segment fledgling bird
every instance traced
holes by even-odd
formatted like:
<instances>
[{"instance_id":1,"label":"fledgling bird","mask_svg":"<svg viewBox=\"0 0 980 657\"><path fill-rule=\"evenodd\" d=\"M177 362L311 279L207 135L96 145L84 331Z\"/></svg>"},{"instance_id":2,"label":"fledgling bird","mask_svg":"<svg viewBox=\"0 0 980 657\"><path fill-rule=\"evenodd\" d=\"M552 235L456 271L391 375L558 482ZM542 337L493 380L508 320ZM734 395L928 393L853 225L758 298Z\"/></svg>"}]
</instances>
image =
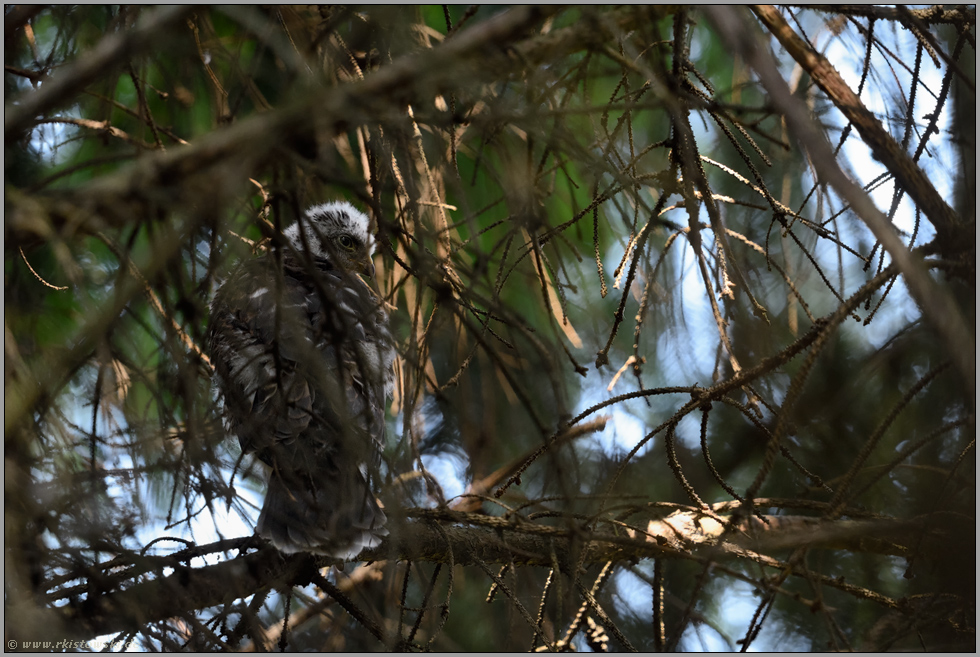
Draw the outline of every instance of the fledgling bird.
<instances>
[{"instance_id":1,"label":"fledgling bird","mask_svg":"<svg viewBox=\"0 0 980 657\"><path fill-rule=\"evenodd\" d=\"M392 390L394 353L382 303L357 274L375 275L371 257L374 247L367 217L347 202L336 202L310 207L298 221L282 232L284 240L258 257L244 261L216 291L211 306L209 340L228 437L236 435L244 452L252 452L270 467L267 492L255 531L285 553L307 551L347 559L380 543L386 519L370 487L370 474L376 470L385 441L385 407Z\"/></svg>"}]
</instances>

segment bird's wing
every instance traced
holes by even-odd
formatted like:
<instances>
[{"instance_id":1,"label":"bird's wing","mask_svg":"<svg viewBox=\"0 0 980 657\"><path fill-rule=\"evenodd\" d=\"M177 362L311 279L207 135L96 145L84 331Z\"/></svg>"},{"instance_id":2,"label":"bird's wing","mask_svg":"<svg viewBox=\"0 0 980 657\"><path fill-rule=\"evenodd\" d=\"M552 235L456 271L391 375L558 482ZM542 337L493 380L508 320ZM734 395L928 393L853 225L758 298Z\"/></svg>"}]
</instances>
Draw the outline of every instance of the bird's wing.
<instances>
[{"instance_id":1,"label":"bird's wing","mask_svg":"<svg viewBox=\"0 0 980 657\"><path fill-rule=\"evenodd\" d=\"M301 363L315 361L314 330L304 289L297 281L288 277L275 278L261 262L238 270L236 278L225 283L218 291L212 308L211 351L215 356L217 375L222 378L229 430L238 436L244 450L261 452L276 443L292 440L303 432L311 423L316 391Z\"/></svg>"},{"instance_id":2,"label":"bird's wing","mask_svg":"<svg viewBox=\"0 0 980 657\"><path fill-rule=\"evenodd\" d=\"M390 341L384 322L386 318L364 282L355 276L338 272L322 272L319 281L324 286L311 296L310 309L314 319L317 348L333 377L318 380L318 387L331 392L319 399L323 403L317 406L330 419L335 418L338 429L344 433L351 452L365 454L371 447L371 462L384 446L386 391L386 383L392 360Z\"/></svg>"}]
</instances>

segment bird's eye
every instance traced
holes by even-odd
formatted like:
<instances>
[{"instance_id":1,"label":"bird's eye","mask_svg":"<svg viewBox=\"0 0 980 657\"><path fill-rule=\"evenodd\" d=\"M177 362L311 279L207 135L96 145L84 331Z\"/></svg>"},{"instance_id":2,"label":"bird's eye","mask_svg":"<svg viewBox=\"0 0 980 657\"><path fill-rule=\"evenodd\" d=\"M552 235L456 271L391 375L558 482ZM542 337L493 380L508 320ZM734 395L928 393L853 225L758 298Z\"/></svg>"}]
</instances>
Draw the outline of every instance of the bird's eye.
<instances>
[{"instance_id":1,"label":"bird's eye","mask_svg":"<svg viewBox=\"0 0 980 657\"><path fill-rule=\"evenodd\" d=\"M341 235L338 239L339 245L344 249L352 252L355 248L355 242L351 236L347 235Z\"/></svg>"}]
</instances>

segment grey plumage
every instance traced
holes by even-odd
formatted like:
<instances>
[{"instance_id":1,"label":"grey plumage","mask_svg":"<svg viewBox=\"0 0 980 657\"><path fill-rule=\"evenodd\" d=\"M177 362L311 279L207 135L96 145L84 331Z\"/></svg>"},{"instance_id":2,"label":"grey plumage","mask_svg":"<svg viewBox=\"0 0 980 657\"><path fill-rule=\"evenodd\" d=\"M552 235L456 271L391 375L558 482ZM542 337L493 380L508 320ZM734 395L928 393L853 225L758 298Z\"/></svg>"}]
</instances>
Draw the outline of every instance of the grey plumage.
<instances>
[{"instance_id":1,"label":"grey plumage","mask_svg":"<svg viewBox=\"0 0 980 657\"><path fill-rule=\"evenodd\" d=\"M244 451L253 453L270 467L268 488L256 531L284 552L310 551L347 559L380 542L386 519L370 488L370 474L375 471L384 445L386 397L391 394L394 353L382 304L355 272L373 275L373 243L365 216L348 203L334 203L311 207L300 220L284 231L284 243L240 265L216 291L211 308L210 349L223 402L226 432L237 437Z\"/></svg>"}]
</instances>

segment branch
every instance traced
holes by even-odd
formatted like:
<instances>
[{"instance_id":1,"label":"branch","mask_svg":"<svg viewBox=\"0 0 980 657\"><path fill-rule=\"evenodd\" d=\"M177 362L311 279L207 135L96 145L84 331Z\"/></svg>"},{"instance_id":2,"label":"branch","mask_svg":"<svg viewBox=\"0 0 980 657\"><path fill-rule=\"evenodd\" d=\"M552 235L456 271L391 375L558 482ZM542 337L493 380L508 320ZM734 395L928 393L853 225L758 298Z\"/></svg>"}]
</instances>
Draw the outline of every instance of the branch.
<instances>
[{"instance_id":1,"label":"branch","mask_svg":"<svg viewBox=\"0 0 980 657\"><path fill-rule=\"evenodd\" d=\"M897 184L905 190L932 222L940 239L945 245L954 249L974 245L971 238L967 244L959 242L965 237L962 220L946 202L908 153L890 135L871 111L867 109L829 61L797 35L773 6L757 5L751 8L756 15L857 130L874 155L894 176ZM769 86L764 79L763 85Z\"/></svg>"},{"instance_id":2,"label":"branch","mask_svg":"<svg viewBox=\"0 0 980 657\"><path fill-rule=\"evenodd\" d=\"M5 42L9 42L19 28L21 28L39 13L45 9L45 5L17 5L4 15L4 32Z\"/></svg>"},{"instance_id":3,"label":"branch","mask_svg":"<svg viewBox=\"0 0 980 657\"><path fill-rule=\"evenodd\" d=\"M279 588L308 583L317 566L310 555L283 556L276 549L269 547L250 554L201 568L176 566L172 575L138 583L125 590L99 595L90 592L83 603L58 609L54 612L72 637L89 638L105 634L139 630L146 624L246 597L263 588Z\"/></svg>"},{"instance_id":4,"label":"branch","mask_svg":"<svg viewBox=\"0 0 980 657\"><path fill-rule=\"evenodd\" d=\"M743 18L742 13L725 6L705 9L716 29L756 72L776 108L785 115L790 129L810 154L810 159L820 179L830 184L855 211L885 248L902 274L912 296L927 319L945 343L961 374L968 400L974 400L976 371L974 338L948 289L939 285L930 277L921 260L903 244L885 215L876 206L868 194L842 171L831 145L814 124L802 100L792 95L786 82L781 76L772 57L760 46L763 40L757 29ZM915 193L923 195L928 203L938 193L927 180L919 181L924 175L904 152L899 155L892 153L891 145L899 146L885 133L888 142L887 153L879 155L899 182L918 185ZM938 234L943 229L949 237L964 230L953 212L939 197L931 205ZM852 94L851 113L867 127L867 119L882 127ZM838 76L827 61L820 56L820 67L811 61L814 76ZM964 241L961 235L959 248L970 247L975 242L972 237ZM764 8L756 10L765 13L777 28L779 23ZM864 139L877 139L877 130L872 130L872 136ZM910 195L918 202L922 201L909 188ZM808 60L818 56L811 52ZM844 89L834 88L842 94Z\"/></svg>"},{"instance_id":5,"label":"branch","mask_svg":"<svg viewBox=\"0 0 980 657\"><path fill-rule=\"evenodd\" d=\"M501 52L526 33L528 29L556 10L550 7L522 7L511 9L466 30L434 48L400 58L356 82L334 86L311 87L308 93L277 110L253 115L226 128L216 130L190 144L144 157L121 171L105 176L66 196L15 201L12 219L5 217L5 240L15 245L38 238L31 211L40 203L58 232L65 227L91 233L106 226L95 227L95 217L110 225L122 225L138 214L130 211L118 211L117 206L129 207L133 200L147 197L199 201L201 190L188 188L186 180L207 173L207 185L213 185L214 166L224 164L236 168L223 178L246 181L253 169L285 144L309 134L315 125L333 126L338 130L368 122L373 118L390 118L390 107L401 104L408 93L435 93L459 79L475 80L491 76L485 65L488 51ZM9 115L5 128L8 138L23 123L57 104L57 99L47 100L31 95L21 102L32 107L27 118ZM82 88L66 83L44 83L43 90L60 88L59 95ZM18 106L18 116L27 110ZM96 66L85 64L86 72ZM140 33L136 28L126 34Z\"/></svg>"},{"instance_id":6,"label":"branch","mask_svg":"<svg viewBox=\"0 0 980 657\"><path fill-rule=\"evenodd\" d=\"M104 302L97 312L93 312L67 342L68 347L63 350L50 350L37 356L28 364L29 374L7 386L5 393L4 424L6 437L13 435L17 427L37 409L35 405L54 395L66 381L67 377L89 358L99 341L105 337L124 309L134 298L145 290L145 280L151 280L174 256L194 228L192 219L182 226L168 226L160 231L154 244L154 250L135 267L142 277L129 276L116 287L112 296ZM43 211L35 215L35 229L50 231L50 226L46 225Z\"/></svg>"},{"instance_id":7,"label":"branch","mask_svg":"<svg viewBox=\"0 0 980 657\"><path fill-rule=\"evenodd\" d=\"M836 15L861 16L884 20L902 21L904 12L928 24L951 24L959 26L965 24L971 25L976 23L976 12L968 7L959 7L948 9L942 5L936 5L923 9L904 10L899 8L868 5L812 5L802 4L797 6L801 8L832 13Z\"/></svg>"},{"instance_id":8,"label":"branch","mask_svg":"<svg viewBox=\"0 0 980 657\"><path fill-rule=\"evenodd\" d=\"M717 520L699 511L680 510L663 519L650 521L645 531L628 529L621 534L586 532L579 527L548 526L497 517L439 509L409 509L405 515L420 521L392 520L391 538L378 548L359 554L359 560L421 561L455 565L504 564L551 567L557 562L563 573L573 572L572 564L585 565L649 558L709 559L748 557L768 563L767 558L745 550L781 550L801 546L872 553L905 555L926 528L930 539L941 543L941 531L936 531L936 520L902 520L882 519L829 521L811 517L766 516L742 518L736 531L725 534L725 516ZM249 554L197 569L175 564L173 574L137 583L124 590L101 594L90 591L85 602L53 610L37 610L51 622L67 629L68 638L89 638L109 633L137 631L146 624L244 598L261 589L304 586L316 577L317 570L334 564L332 560L305 554L285 556L270 546ZM208 553L206 545L195 549L195 553ZM697 556L707 548L711 555Z\"/></svg>"},{"instance_id":9,"label":"branch","mask_svg":"<svg viewBox=\"0 0 980 657\"><path fill-rule=\"evenodd\" d=\"M142 14L136 26L106 37L93 49L62 68L58 75L50 77L36 90L21 95L12 103L5 105L5 140L16 139L21 132L30 127L35 119L63 104L99 77L109 67L123 64L132 55L145 51L160 39L169 34L169 30L194 9L188 6L170 6Z\"/></svg>"}]
</instances>

